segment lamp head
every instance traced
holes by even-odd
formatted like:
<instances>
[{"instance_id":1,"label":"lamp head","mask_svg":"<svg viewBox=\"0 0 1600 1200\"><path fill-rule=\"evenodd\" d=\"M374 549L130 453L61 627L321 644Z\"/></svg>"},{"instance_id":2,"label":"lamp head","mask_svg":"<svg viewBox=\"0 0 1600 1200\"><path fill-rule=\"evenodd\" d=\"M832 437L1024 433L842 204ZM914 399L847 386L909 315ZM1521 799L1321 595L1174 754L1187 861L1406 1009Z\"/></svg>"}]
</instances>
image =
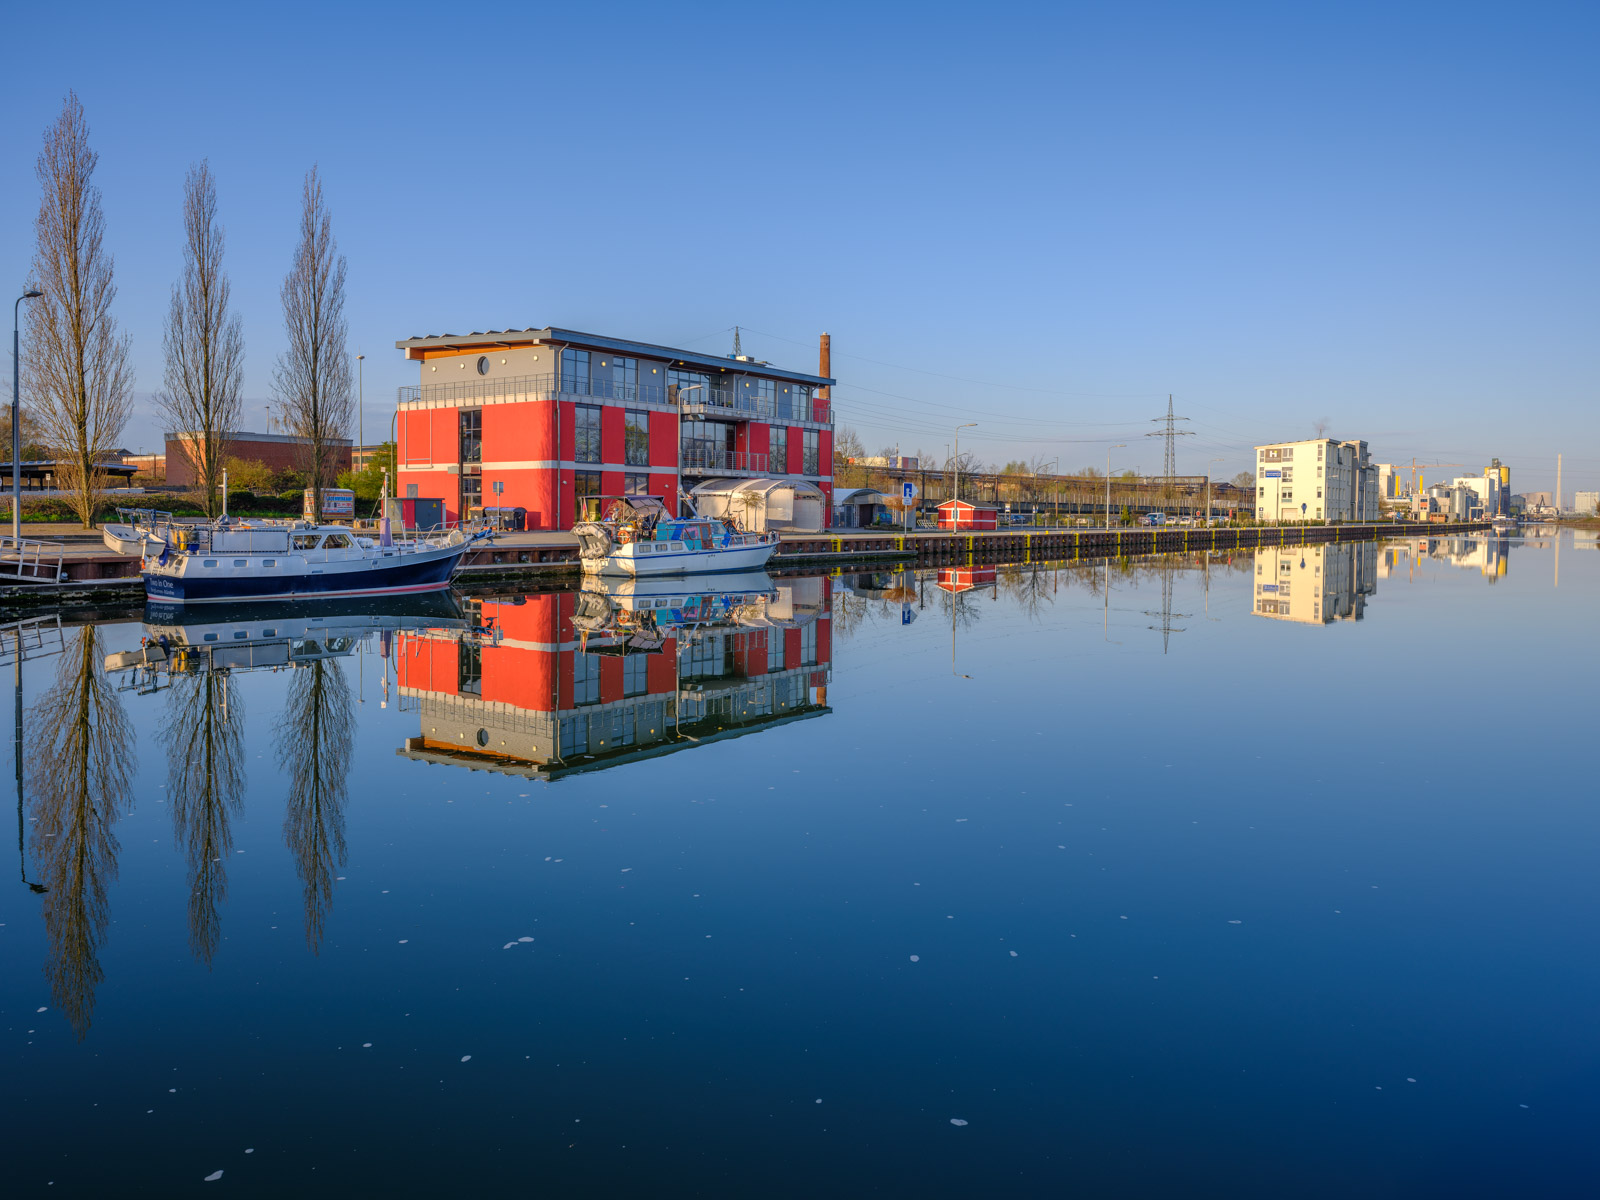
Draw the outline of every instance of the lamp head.
<instances>
[{"instance_id":1,"label":"lamp head","mask_svg":"<svg viewBox=\"0 0 1600 1200\"><path fill-rule=\"evenodd\" d=\"M26 299L40 298L43 294L40 290L29 290L24 292L21 298Z\"/></svg>"}]
</instances>

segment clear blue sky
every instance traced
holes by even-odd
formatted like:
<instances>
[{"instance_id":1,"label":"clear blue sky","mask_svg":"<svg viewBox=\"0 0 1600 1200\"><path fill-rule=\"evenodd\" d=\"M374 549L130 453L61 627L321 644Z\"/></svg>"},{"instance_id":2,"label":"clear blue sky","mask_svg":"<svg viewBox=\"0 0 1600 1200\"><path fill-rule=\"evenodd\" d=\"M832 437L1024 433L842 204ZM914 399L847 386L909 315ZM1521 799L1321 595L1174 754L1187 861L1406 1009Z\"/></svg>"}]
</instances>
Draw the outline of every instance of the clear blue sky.
<instances>
[{"instance_id":1,"label":"clear blue sky","mask_svg":"<svg viewBox=\"0 0 1600 1200\"><path fill-rule=\"evenodd\" d=\"M302 173L319 162L350 273L350 335L366 353L367 438L387 424L396 385L416 381L391 343L414 334L556 323L725 353L738 322L748 351L789 366L814 367L816 333L833 333L839 414L869 445L942 453L955 423L978 421L961 439L988 460L1060 454L1066 468L1104 462L1108 442L1127 441L1112 465L1160 468L1159 445L1141 438L1171 392L1198 436L1182 440L1179 470L1230 474L1248 464L1253 443L1311 434L1319 417L1336 437L1367 437L1380 460L1509 461L1517 490L1551 485L1556 451L1567 453L1566 489L1600 486L1600 417L1597 413L1597 7L1593 4L609 5L463 7L395 5L90 6L68 22L46 4L11 9L0 164L0 275L20 285L31 250L39 137L72 87L86 105L143 407L125 442L154 447L158 429L143 398L161 382L161 321L180 257L179 188L188 163L208 155L218 179L236 301L247 333L247 394L260 415L282 339L277 289L289 260Z\"/></svg>"}]
</instances>

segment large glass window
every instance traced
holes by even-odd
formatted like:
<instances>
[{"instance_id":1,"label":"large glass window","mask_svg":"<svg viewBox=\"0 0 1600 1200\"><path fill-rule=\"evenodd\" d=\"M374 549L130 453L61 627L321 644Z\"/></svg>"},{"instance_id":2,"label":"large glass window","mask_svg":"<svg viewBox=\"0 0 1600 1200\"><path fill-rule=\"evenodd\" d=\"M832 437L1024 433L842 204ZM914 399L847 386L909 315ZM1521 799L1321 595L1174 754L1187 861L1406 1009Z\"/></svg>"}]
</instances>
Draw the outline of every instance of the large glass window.
<instances>
[{"instance_id":1,"label":"large glass window","mask_svg":"<svg viewBox=\"0 0 1600 1200\"><path fill-rule=\"evenodd\" d=\"M649 495L650 477L648 473L626 473L624 477L624 494L629 495Z\"/></svg>"},{"instance_id":2,"label":"large glass window","mask_svg":"<svg viewBox=\"0 0 1600 1200\"><path fill-rule=\"evenodd\" d=\"M482 647L477 643L464 641L458 645L458 695L482 696Z\"/></svg>"},{"instance_id":3,"label":"large glass window","mask_svg":"<svg viewBox=\"0 0 1600 1200\"><path fill-rule=\"evenodd\" d=\"M769 629L763 632L767 640L767 668L769 672L781 671L784 667L784 644L783 631L779 629Z\"/></svg>"},{"instance_id":4,"label":"large glass window","mask_svg":"<svg viewBox=\"0 0 1600 1200\"><path fill-rule=\"evenodd\" d=\"M755 408L757 413L770 419L775 410L776 383L771 380L755 380L750 390L753 394L756 402Z\"/></svg>"},{"instance_id":5,"label":"large glass window","mask_svg":"<svg viewBox=\"0 0 1600 1200\"><path fill-rule=\"evenodd\" d=\"M577 462L592 463L601 463L601 410L600 406L578 405L575 408L575 458Z\"/></svg>"},{"instance_id":6,"label":"large glass window","mask_svg":"<svg viewBox=\"0 0 1600 1200\"><path fill-rule=\"evenodd\" d=\"M787 441L788 428L783 426L772 426L769 432L769 471L781 474L788 473Z\"/></svg>"},{"instance_id":7,"label":"large glass window","mask_svg":"<svg viewBox=\"0 0 1600 1200\"><path fill-rule=\"evenodd\" d=\"M729 469L732 465L732 447L734 443L734 427L724 423L694 419L686 419L681 422L681 446L683 466L693 469Z\"/></svg>"},{"instance_id":8,"label":"large glass window","mask_svg":"<svg viewBox=\"0 0 1600 1200\"><path fill-rule=\"evenodd\" d=\"M813 621L802 626L801 632L801 665L812 666L817 664L817 623Z\"/></svg>"},{"instance_id":9,"label":"large glass window","mask_svg":"<svg viewBox=\"0 0 1600 1200\"><path fill-rule=\"evenodd\" d=\"M577 520L596 519L601 515L598 511L599 500L589 500L599 496L601 491L601 473L597 471L575 471L574 476L575 510ZM588 511L592 507L596 510L592 514Z\"/></svg>"},{"instance_id":10,"label":"large glass window","mask_svg":"<svg viewBox=\"0 0 1600 1200\"><path fill-rule=\"evenodd\" d=\"M596 704L600 699L600 684L602 656L579 651L574 653L574 675L573 704L578 705Z\"/></svg>"},{"instance_id":11,"label":"large glass window","mask_svg":"<svg viewBox=\"0 0 1600 1200\"><path fill-rule=\"evenodd\" d=\"M614 398L624 400L636 400L638 389L638 360L630 358L612 358L606 361L609 365L611 387L609 394Z\"/></svg>"},{"instance_id":12,"label":"large glass window","mask_svg":"<svg viewBox=\"0 0 1600 1200\"><path fill-rule=\"evenodd\" d=\"M706 403L710 401L709 377L705 374L669 369L666 374L669 403L676 403L680 397L687 403ZM685 391L693 387L694 391Z\"/></svg>"},{"instance_id":13,"label":"large glass window","mask_svg":"<svg viewBox=\"0 0 1600 1200\"><path fill-rule=\"evenodd\" d=\"M815 476L820 474L820 432L815 430L805 430L803 434L803 453L802 474Z\"/></svg>"},{"instance_id":14,"label":"large glass window","mask_svg":"<svg viewBox=\"0 0 1600 1200\"><path fill-rule=\"evenodd\" d=\"M626 655L623 660L623 696L628 697L644 695L648 693L648 667L649 655L642 653Z\"/></svg>"},{"instance_id":15,"label":"large glass window","mask_svg":"<svg viewBox=\"0 0 1600 1200\"><path fill-rule=\"evenodd\" d=\"M811 387L804 385L794 385L792 389L792 416L799 419L808 420L814 419L811 407Z\"/></svg>"},{"instance_id":16,"label":"large glass window","mask_svg":"<svg viewBox=\"0 0 1600 1200\"><path fill-rule=\"evenodd\" d=\"M458 421L459 441L459 463L477 463L481 461L482 453L482 409L459 409Z\"/></svg>"},{"instance_id":17,"label":"large glass window","mask_svg":"<svg viewBox=\"0 0 1600 1200\"><path fill-rule=\"evenodd\" d=\"M564 348L561 353L561 391L580 394L589 394L591 390L591 365L589 352Z\"/></svg>"},{"instance_id":18,"label":"large glass window","mask_svg":"<svg viewBox=\"0 0 1600 1200\"><path fill-rule=\"evenodd\" d=\"M649 448L649 412L629 410L625 414L625 463L631 466L646 466L650 465Z\"/></svg>"},{"instance_id":19,"label":"large glass window","mask_svg":"<svg viewBox=\"0 0 1600 1200\"><path fill-rule=\"evenodd\" d=\"M466 520L474 510L482 505L482 474L471 474L464 471L460 478L461 506L461 517Z\"/></svg>"}]
</instances>

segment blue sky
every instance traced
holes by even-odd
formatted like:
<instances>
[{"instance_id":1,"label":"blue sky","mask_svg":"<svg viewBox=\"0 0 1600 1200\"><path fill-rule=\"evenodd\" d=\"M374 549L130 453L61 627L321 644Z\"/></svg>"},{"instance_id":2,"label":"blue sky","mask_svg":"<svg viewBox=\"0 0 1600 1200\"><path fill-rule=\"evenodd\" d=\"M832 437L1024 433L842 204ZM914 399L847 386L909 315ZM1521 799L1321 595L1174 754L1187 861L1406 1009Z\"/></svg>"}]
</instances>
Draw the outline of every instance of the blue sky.
<instances>
[{"instance_id":1,"label":"blue sky","mask_svg":"<svg viewBox=\"0 0 1600 1200\"><path fill-rule=\"evenodd\" d=\"M410 334L556 324L725 353L737 322L747 351L786 365L814 369L816 334L833 334L839 415L869 445L943 453L954 425L986 460L1059 455L1066 467L1111 461L1159 470L1160 445L1142 437L1171 394L1197 436L1182 440L1179 470L1228 474L1249 465L1251 444L1314 433L1367 438L1380 460L1509 461L1517 490L1550 486L1562 450L1566 489L1600 487L1597 328L1596 6L1572 4L661 5L513 6L478 10L401 5L89 7L69 28L44 4L14 9L0 158L0 274L20 285L31 251L39 137L72 87L86 105L141 397L160 385L161 323L180 255L179 192L187 164L208 156L217 177L236 304L246 323L248 411L262 412L282 338L277 289L290 259L300 179L318 162L350 271L350 336L365 353L367 438L387 424L396 385L416 381L391 343ZM159 429L144 401L126 443L154 447Z\"/></svg>"}]
</instances>

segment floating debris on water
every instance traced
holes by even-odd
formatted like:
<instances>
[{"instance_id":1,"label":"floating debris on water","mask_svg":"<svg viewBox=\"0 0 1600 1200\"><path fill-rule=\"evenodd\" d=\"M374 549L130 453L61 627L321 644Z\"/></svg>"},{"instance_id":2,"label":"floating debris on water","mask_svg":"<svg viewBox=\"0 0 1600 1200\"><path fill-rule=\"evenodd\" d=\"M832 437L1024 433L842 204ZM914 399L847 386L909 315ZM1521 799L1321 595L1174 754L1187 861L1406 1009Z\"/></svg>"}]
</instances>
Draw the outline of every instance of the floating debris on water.
<instances>
[{"instance_id":1,"label":"floating debris on water","mask_svg":"<svg viewBox=\"0 0 1600 1200\"><path fill-rule=\"evenodd\" d=\"M472 1055L468 1054L461 1057L460 1062L465 1063L471 1060Z\"/></svg>"},{"instance_id":2,"label":"floating debris on water","mask_svg":"<svg viewBox=\"0 0 1600 1200\"><path fill-rule=\"evenodd\" d=\"M950 1121L951 1124L958 1127L967 1126L969 1122L967 1120L958 1118L951 1118Z\"/></svg>"},{"instance_id":3,"label":"floating debris on water","mask_svg":"<svg viewBox=\"0 0 1600 1200\"><path fill-rule=\"evenodd\" d=\"M220 1180L224 1174L223 1170L219 1169L204 1177L204 1182L212 1182Z\"/></svg>"}]
</instances>

